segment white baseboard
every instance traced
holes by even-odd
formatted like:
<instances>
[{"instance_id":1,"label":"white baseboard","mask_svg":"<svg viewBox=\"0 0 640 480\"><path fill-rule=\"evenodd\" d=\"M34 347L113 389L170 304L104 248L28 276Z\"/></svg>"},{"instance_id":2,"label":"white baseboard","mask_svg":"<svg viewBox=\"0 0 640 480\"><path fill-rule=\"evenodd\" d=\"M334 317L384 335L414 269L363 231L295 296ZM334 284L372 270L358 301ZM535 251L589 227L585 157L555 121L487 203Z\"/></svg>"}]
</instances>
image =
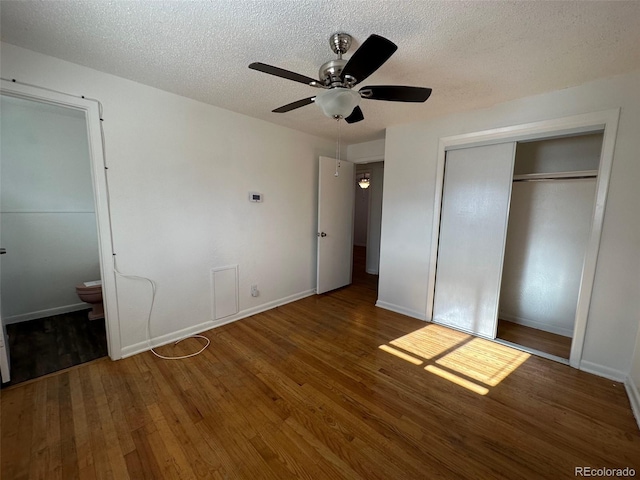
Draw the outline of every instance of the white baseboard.
<instances>
[{"instance_id":1,"label":"white baseboard","mask_svg":"<svg viewBox=\"0 0 640 480\"><path fill-rule=\"evenodd\" d=\"M639 429L640 427L640 392L638 388L633 379L629 375L625 382L625 387L629 398L633 413L638 424Z\"/></svg>"},{"instance_id":2,"label":"white baseboard","mask_svg":"<svg viewBox=\"0 0 640 480\"><path fill-rule=\"evenodd\" d=\"M624 383L627 379L626 373L588 361L582 360L580 363L579 369L588 373L590 373L618 382Z\"/></svg>"},{"instance_id":3,"label":"white baseboard","mask_svg":"<svg viewBox=\"0 0 640 480\"><path fill-rule=\"evenodd\" d=\"M239 313L223 319L227 323L272 309L307 297L315 294L317 289L311 289L306 291L301 292L276 300L251 308L240 311Z\"/></svg>"},{"instance_id":4,"label":"white baseboard","mask_svg":"<svg viewBox=\"0 0 640 480\"><path fill-rule=\"evenodd\" d=\"M386 302L378 300L375 305L375 306L401 314L418 319L423 320L427 320L425 313L416 311L400 306Z\"/></svg>"},{"instance_id":5,"label":"white baseboard","mask_svg":"<svg viewBox=\"0 0 640 480\"><path fill-rule=\"evenodd\" d=\"M91 308L91 305L83 302L74 304L48 309L17 315L2 318L5 325L23 322L36 319L49 317L51 316L74 312Z\"/></svg>"},{"instance_id":6,"label":"white baseboard","mask_svg":"<svg viewBox=\"0 0 640 480\"><path fill-rule=\"evenodd\" d=\"M365 269L366 273L374 275L378 275L379 273L378 269Z\"/></svg>"},{"instance_id":7,"label":"white baseboard","mask_svg":"<svg viewBox=\"0 0 640 480\"><path fill-rule=\"evenodd\" d=\"M151 348L157 347L171 343L205 331L218 326L217 322L212 321L208 321L197 325L189 327L167 334L156 337L149 342L147 340L128 346L124 346L121 350L121 358L126 358L142 352L147 351Z\"/></svg>"},{"instance_id":8,"label":"white baseboard","mask_svg":"<svg viewBox=\"0 0 640 480\"><path fill-rule=\"evenodd\" d=\"M254 307L243 310L235 314L213 321L208 321L154 338L150 343L146 340L131 345L123 347L121 353L123 358L129 357L136 354L141 353L150 349L149 344L154 348L174 342L235 321L290 303L315 294L315 289L311 289Z\"/></svg>"},{"instance_id":9,"label":"white baseboard","mask_svg":"<svg viewBox=\"0 0 640 480\"><path fill-rule=\"evenodd\" d=\"M562 327L560 327L541 322L507 314L499 313L499 318L513 323L559 335L571 338L573 335L573 330Z\"/></svg>"}]
</instances>

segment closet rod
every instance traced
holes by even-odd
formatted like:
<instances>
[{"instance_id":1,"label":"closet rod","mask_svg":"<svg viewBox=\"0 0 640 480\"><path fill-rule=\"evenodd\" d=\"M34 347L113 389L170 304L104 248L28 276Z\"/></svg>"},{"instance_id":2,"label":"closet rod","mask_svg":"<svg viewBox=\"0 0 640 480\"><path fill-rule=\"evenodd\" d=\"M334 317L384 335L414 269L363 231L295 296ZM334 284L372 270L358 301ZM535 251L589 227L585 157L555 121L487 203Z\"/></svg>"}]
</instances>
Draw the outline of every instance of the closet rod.
<instances>
[{"instance_id":1,"label":"closet rod","mask_svg":"<svg viewBox=\"0 0 640 480\"><path fill-rule=\"evenodd\" d=\"M528 181L540 181L559 180L576 179L597 178L598 170L585 170L581 171L555 172L543 173L517 174L513 176L513 182Z\"/></svg>"},{"instance_id":2,"label":"closet rod","mask_svg":"<svg viewBox=\"0 0 640 480\"><path fill-rule=\"evenodd\" d=\"M516 179L514 178L513 182L534 182L547 181L564 180L583 179L592 178L596 178L598 175L584 175L580 176L576 176L556 177L548 177L526 178L520 178Z\"/></svg>"}]
</instances>

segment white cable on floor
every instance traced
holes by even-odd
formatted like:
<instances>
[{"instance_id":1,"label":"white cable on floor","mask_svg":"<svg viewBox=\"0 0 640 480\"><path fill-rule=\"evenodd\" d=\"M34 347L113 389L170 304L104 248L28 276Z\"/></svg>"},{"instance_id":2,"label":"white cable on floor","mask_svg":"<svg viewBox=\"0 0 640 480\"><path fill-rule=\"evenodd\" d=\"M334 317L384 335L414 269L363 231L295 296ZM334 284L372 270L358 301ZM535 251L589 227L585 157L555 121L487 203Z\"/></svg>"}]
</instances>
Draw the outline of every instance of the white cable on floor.
<instances>
[{"instance_id":1,"label":"white cable on floor","mask_svg":"<svg viewBox=\"0 0 640 480\"><path fill-rule=\"evenodd\" d=\"M201 354L210 344L210 339L203 335L191 335L178 340L173 344L176 345L188 338L200 338L206 340L206 344L198 351L191 354L180 356L165 356L156 352L152 346L151 341L151 335L150 331L152 311L155 303L156 291L156 285L154 281L149 278L135 275L122 274L117 268L116 261L114 255L114 272L121 277L136 280L144 281L148 282L151 287L152 293L151 303L146 324L146 337L149 350L156 356L162 359L169 360L176 360L189 358Z\"/></svg>"}]
</instances>

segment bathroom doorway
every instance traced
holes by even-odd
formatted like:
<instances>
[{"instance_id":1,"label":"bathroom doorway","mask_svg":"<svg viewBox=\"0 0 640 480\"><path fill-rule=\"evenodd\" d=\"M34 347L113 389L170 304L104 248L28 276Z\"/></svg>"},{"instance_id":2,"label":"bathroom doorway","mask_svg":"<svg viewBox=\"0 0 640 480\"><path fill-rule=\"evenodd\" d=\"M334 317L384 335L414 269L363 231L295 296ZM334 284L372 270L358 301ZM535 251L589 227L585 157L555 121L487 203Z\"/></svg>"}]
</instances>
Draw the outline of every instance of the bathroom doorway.
<instances>
[{"instance_id":1,"label":"bathroom doorway","mask_svg":"<svg viewBox=\"0 0 640 480\"><path fill-rule=\"evenodd\" d=\"M107 330L104 317L89 321L88 316L91 307L77 296L76 285L102 280L100 246L93 187L92 155L86 111L7 94L1 94L0 119L3 138L0 153L0 242L5 252L0 259L0 304L3 328L6 332L10 365L10 383L3 374L3 386L17 383L105 356L108 352Z\"/></svg>"}]
</instances>

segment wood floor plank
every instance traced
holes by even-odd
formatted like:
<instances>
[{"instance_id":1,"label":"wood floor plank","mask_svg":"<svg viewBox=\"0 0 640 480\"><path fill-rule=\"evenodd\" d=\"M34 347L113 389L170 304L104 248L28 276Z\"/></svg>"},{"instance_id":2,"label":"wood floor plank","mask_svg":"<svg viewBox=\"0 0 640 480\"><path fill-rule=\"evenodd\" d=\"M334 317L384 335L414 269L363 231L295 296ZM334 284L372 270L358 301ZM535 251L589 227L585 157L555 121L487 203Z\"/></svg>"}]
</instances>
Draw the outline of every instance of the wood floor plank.
<instances>
[{"instance_id":1,"label":"wood floor plank","mask_svg":"<svg viewBox=\"0 0 640 480\"><path fill-rule=\"evenodd\" d=\"M127 398L127 392L121 388L122 384L120 378L112 374L111 376L105 363L99 366L100 374L100 379L105 396L105 399L112 417L111 422L115 429L117 436L117 440L121 453L125 456L135 449L130 433L131 429L125 414L126 408L123 403Z\"/></svg>"},{"instance_id":2,"label":"wood floor plank","mask_svg":"<svg viewBox=\"0 0 640 480\"><path fill-rule=\"evenodd\" d=\"M130 458L127 464L128 471L133 479L143 478L152 480L166 478L162 472L161 468L157 461L147 437L145 429L141 427L131 432L132 439L136 448L133 452L138 456L133 459ZM139 475L140 469L143 473L143 477L138 477L133 475Z\"/></svg>"},{"instance_id":3,"label":"wood floor plank","mask_svg":"<svg viewBox=\"0 0 640 480\"><path fill-rule=\"evenodd\" d=\"M63 377L59 376L49 380L47 383L47 401L46 416L47 420L46 425L47 438L46 438L48 453L48 470L47 477L53 479L62 479L62 466L61 437L60 398L60 384Z\"/></svg>"},{"instance_id":4,"label":"wood floor plank","mask_svg":"<svg viewBox=\"0 0 640 480\"><path fill-rule=\"evenodd\" d=\"M108 397L105 391L103 381L105 363L101 363L96 366L96 374L91 376L91 384L94 395L93 404L97 411L102 437L106 450L109 465L114 477L123 480L128 479L128 473L124 456L127 452L121 447L128 446L124 443L120 443L117 432L117 428L108 403Z\"/></svg>"},{"instance_id":5,"label":"wood floor plank","mask_svg":"<svg viewBox=\"0 0 640 480\"><path fill-rule=\"evenodd\" d=\"M30 449L31 441L30 435L32 429L28 428L28 436L19 438L23 428L28 426L24 424L25 417L32 421L33 417L30 415L24 415L24 404L30 400L33 396L33 388L14 391L5 391L0 393L2 397L2 409L0 413L0 424L2 428L2 437L0 445L2 456L0 465L6 476L10 478L26 478L28 475L28 463L25 458L27 456L20 456L22 449ZM12 459L21 457L21 461L12 463Z\"/></svg>"},{"instance_id":6,"label":"wood floor plank","mask_svg":"<svg viewBox=\"0 0 640 480\"><path fill-rule=\"evenodd\" d=\"M205 332L212 345L199 356L182 360L163 360L147 352L115 362L105 359L1 391L1 475L8 479L181 479L258 480L311 479L326 480L575 478L575 466L635 468L640 473L640 434L623 385L539 357L520 358L518 351L375 307L376 278L354 270L354 285L311 297ZM199 349L200 340L190 340L161 348L168 355L184 355ZM363 271L365 261L355 258Z\"/></svg>"},{"instance_id":7,"label":"wood floor plank","mask_svg":"<svg viewBox=\"0 0 640 480\"><path fill-rule=\"evenodd\" d=\"M95 474L98 479L107 479L114 478L114 473L110 461L107 442L105 437L104 430L110 427L107 425L103 425L100 411L98 405L100 399L96 397L101 393L94 390L94 377L99 374L99 370L95 369L78 369L80 380L80 387L82 391L85 412L88 427L89 441Z\"/></svg>"},{"instance_id":8,"label":"wood floor plank","mask_svg":"<svg viewBox=\"0 0 640 480\"><path fill-rule=\"evenodd\" d=\"M156 383L155 387L162 395L161 400L158 405L168 425L188 460L193 472L197 478L214 478L213 473L221 467L221 463L215 451L211 451L200 435L196 426L182 401L184 397L174 395L170 385L170 381ZM154 362L149 355L145 357L151 371L161 363ZM159 378L155 374L154 379Z\"/></svg>"},{"instance_id":9,"label":"wood floor plank","mask_svg":"<svg viewBox=\"0 0 640 480\"><path fill-rule=\"evenodd\" d=\"M69 381L70 397L73 414L73 421L74 431L73 438L75 442L79 476L83 479L87 478L96 478L96 475L93 462L93 454L91 445L90 426L88 422L86 410L79 372L79 369L75 369L69 372Z\"/></svg>"},{"instance_id":10,"label":"wood floor plank","mask_svg":"<svg viewBox=\"0 0 640 480\"><path fill-rule=\"evenodd\" d=\"M47 432L46 428L47 420L46 416L47 412L47 394L48 384L52 379L48 379L44 381L34 384L35 388L34 409L32 413L33 417L33 426L31 443L29 447L30 461L29 478L46 478L48 471L48 455Z\"/></svg>"},{"instance_id":11,"label":"wood floor plank","mask_svg":"<svg viewBox=\"0 0 640 480\"><path fill-rule=\"evenodd\" d=\"M75 422L70 387L70 382L69 373L64 373L58 377L59 385L58 393L59 411L59 423L61 450L61 478L65 480L70 480L79 479L78 460L75 437L74 439Z\"/></svg>"},{"instance_id":12,"label":"wood floor plank","mask_svg":"<svg viewBox=\"0 0 640 480\"><path fill-rule=\"evenodd\" d=\"M527 347L554 355L563 358L568 359L570 354L572 339L567 337L499 319L498 326L497 338L519 345Z\"/></svg>"}]
</instances>

